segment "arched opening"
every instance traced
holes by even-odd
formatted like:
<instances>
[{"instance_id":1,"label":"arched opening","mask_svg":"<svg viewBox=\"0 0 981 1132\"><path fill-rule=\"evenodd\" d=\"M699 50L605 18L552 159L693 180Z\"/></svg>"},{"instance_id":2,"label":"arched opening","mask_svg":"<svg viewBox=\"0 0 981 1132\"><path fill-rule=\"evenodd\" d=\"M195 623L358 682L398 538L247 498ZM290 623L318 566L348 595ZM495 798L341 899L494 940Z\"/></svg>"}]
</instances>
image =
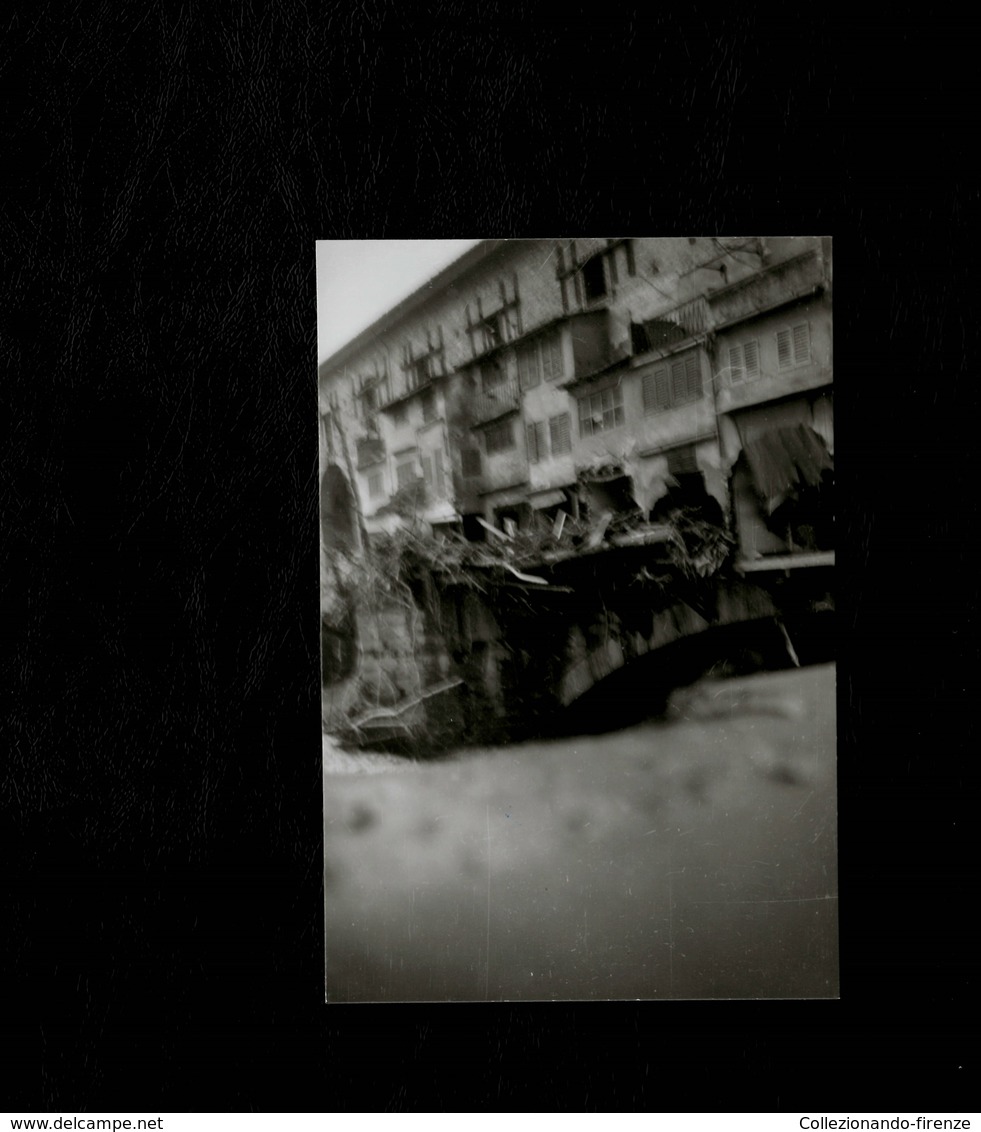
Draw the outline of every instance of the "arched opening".
<instances>
[{"instance_id":1,"label":"arched opening","mask_svg":"<svg viewBox=\"0 0 981 1132\"><path fill-rule=\"evenodd\" d=\"M628 663L595 684L557 716L548 732L552 735L601 734L664 717L672 692L705 677L721 679L789 669L795 665L786 645L788 633L800 666L827 663L834 659L834 637L831 613L814 613L780 619L770 617L712 627L703 632L670 643Z\"/></svg>"},{"instance_id":2,"label":"arched opening","mask_svg":"<svg viewBox=\"0 0 981 1132\"><path fill-rule=\"evenodd\" d=\"M350 550L358 548L358 534L357 515L352 491L344 474L337 465L329 464L321 480L320 504L321 532L325 548L329 550L342 549Z\"/></svg>"}]
</instances>

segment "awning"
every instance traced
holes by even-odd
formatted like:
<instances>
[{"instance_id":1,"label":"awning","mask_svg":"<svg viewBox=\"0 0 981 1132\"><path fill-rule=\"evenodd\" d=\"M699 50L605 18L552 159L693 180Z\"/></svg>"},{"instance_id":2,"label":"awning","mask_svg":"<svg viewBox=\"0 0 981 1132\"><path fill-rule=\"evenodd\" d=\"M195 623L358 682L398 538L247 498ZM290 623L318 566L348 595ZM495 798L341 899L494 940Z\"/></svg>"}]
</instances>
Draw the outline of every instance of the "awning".
<instances>
[{"instance_id":1,"label":"awning","mask_svg":"<svg viewBox=\"0 0 981 1132\"><path fill-rule=\"evenodd\" d=\"M833 460L823 439L809 426L800 424L792 427L776 429L745 445L744 450L752 477L769 515L788 499L794 497L800 487L819 487L824 471L833 470Z\"/></svg>"},{"instance_id":2,"label":"awning","mask_svg":"<svg viewBox=\"0 0 981 1132\"><path fill-rule=\"evenodd\" d=\"M561 490L554 489L545 491L531 493L529 501L533 509L544 509L559 504L564 504L566 501L566 494Z\"/></svg>"}]
</instances>

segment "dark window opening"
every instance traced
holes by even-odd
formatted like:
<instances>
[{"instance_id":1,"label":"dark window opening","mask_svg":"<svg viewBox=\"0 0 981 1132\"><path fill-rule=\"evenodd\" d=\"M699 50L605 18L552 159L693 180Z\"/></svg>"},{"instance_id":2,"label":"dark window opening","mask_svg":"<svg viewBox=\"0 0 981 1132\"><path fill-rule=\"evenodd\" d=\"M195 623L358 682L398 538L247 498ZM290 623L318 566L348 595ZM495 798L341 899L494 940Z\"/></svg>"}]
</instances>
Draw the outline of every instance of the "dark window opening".
<instances>
[{"instance_id":1,"label":"dark window opening","mask_svg":"<svg viewBox=\"0 0 981 1132\"><path fill-rule=\"evenodd\" d=\"M607 290L603 253L592 257L583 264L581 272L586 301L589 302L606 296Z\"/></svg>"},{"instance_id":2,"label":"dark window opening","mask_svg":"<svg viewBox=\"0 0 981 1132\"><path fill-rule=\"evenodd\" d=\"M494 510L495 524L499 529L507 534L511 525L517 530L526 530L530 526L533 513L529 504L516 504L500 508Z\"/></svg>"},{"instance_id":3,"label":"dark window opening","mask_svg":"<svg viewBox=\"0 0 981 1132\"><path fill-rule=\"evenodd\" d=\"M485 446L487 453L491 454L508 450L514 447L514 435L511 421L506 421L490 427L485 430Z\"/></svg>"},{"instance_id":4,"label":"dark window opening","mask_svg":"<svg viewBox=\"0 0 981 1132\"><path fill-rule=\"evenodd\" d=\"M461 456L462 473L465 478L479 477L482 471L481 464L481 455L478 449L462 449Z\"/></svg>"},{"instance_id":5,"label":"dark window opening","mask_svg":"<svg viewBox=\"0 0 981 1132\"><path fill-rule=\"evenodd\" d=\"M479 521L483 516L475 514L464 514L462 517L462 524L464 537L471 542L485 542L486 534L485 530Z\"/></svg>"}]
</instances>

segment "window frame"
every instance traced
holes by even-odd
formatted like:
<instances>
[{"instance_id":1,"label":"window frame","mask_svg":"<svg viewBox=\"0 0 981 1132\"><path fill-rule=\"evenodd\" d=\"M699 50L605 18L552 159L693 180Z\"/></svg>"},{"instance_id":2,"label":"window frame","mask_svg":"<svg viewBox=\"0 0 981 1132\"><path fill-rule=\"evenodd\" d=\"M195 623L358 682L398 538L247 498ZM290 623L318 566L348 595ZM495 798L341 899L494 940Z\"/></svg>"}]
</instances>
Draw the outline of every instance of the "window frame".
<instances>
[{"instance_id":1,"label":"window frame","mask_svg":"<svg viewBox=\"0 0 981 1132\"><path fill-rule=\"evenodd\" d=\"M729 368L730 382L742 382L754 380L761 376L759 339L751 338L729 347ZM755 354L755 361L752 367L747 364L746 357L746 347L752 347ZM739 361L734 361L734 354L738 356Z\"/></svg>"},{"instance_id":2,"label":"window frame","mask_svg":"<svg viewBox=\"0 0 981 1132\"><path fill-rule=\"evenodd\" d=\"M565 364L562 335L560 328L553 328L517 346L515 351L519 390L523 393L544 384L553 383L562 379L565 373ZM529 365L533 370L533 380L526 380L522 373L524 367L526 375Z\"/></svg>"},{"instance_id":3,"label":"window frame","mask_svg":"<svg viewBox=\"0 0 981 1132\"><path fill-rule=\"evenodd\" d=\"M624 400L622 387L617 383L591 393L587 393L577 398L579 422L580 438L588 438L606 432L614 431L625 424ZM593 407L593 402L599 401L598 413ZM602 423L597 427L596 418L599 414ZM609 396L610 406L605 405L603 400ZM611 415L612 423L607 423L607 414Z\"/></svg>"},{"instance_id":4,"label":"window frame","mask_svg":"<svg viewBox=\"0 0 981 1132\"><path fill-rule=\"evenodd\" d=\"M812 362L812 354L810 328L810 320L806 320L778 329L775 334L778 370L784 372ZM804 331L805 337L804 356L798 356L798 346L797 333L800 329ZM785 335L790 358L785 362L781 359L781 339Z\"/></svg>"},{"instance_id":5,"label":"window frame","mask_svg":"<svg viewBox=\"0 0 981 1132\"><path fill-rule=\"evenodd\" d=\"M513 420L508 419L488 425L483 431L485 455L490 456L513 450L516 444L514 435ZM507 435L507 444L498 444L496 438Z\"/></svg>"},{"instance_id":6,"label":"window frame","mask_svg":"<svg viewBox=\"0 0 981 1132\"><path fill-rule=\"evenodd\" d=\"M548 418L550 449L553 457L572 453L572 432L571 427L572 415L568 410ZM564 432L565 446L556 445L556 435L564 424Z\"/></svg>"},{"instance_id":7,"label":"window frame","mask_svg":"<svg viewBox=\"0 0 981 1132\"><path fill-rule=\"evenodd\" d=\"M690 353L678 359L667 359L642 376L642 403L645 416L696 403L703 399L705 392L701 361L698 353ZM678 368L683 367L682 379L685 386L680 396L677 392Z\"/></svg>"},{"instance_id":8,"label":"window frame","mask_svg":"<svg viewBox=\"0 0 981 1132\"><path fill-rule=\"evenodd\" d=\"M526 422L526 445L529 464L537 464L549 460L549 454L547 423L543 421Z\"/></svg>"},{"instance_id":9,"label":"window frame","mask_svg":"<svg viewBox=\"0 0 981 1132\"><path fill-rule=\"evenodd\" d=\"M416 457L413 456L411 459L402 461L396 465L396 478L398 491L418 481L419 477ZM405 472L409 472L407 476L402 475Z\"/></svg>"},{"instance_id":10,"label":"window frame","mask_svg":"<svg viewBox=\"0 0 981 1132\"><path fill-rule=\"evenodd\" d=\"M478 478L483 475L482 454L479 448L465 447L461 449L461 473L464 479L473 479Z\"/></svg>"},{"instance_id":11,"label":"window frame","mask_svg":"<svg viewBox=\"0 0 981 1132\"><path fill-rule=\"evenodd\" d=\"M384 477L384 473L382 469L369 472L366 477L368 494L370 500L377 500L385 495Z\"/></svg>"}]
</instances>

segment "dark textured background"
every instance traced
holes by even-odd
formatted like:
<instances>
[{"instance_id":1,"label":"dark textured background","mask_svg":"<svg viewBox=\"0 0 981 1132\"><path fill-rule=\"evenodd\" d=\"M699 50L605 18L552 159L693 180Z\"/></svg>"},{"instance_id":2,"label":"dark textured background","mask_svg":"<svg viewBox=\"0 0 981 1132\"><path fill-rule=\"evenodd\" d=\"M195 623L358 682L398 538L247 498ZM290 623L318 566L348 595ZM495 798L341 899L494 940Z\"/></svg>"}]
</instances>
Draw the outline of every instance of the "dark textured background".
<instances>
[{"instance_id":1,"label":"dark textured background","mask_svg":"<svg viewBox=\"0 0 981 1132\"><path fill-rule=\"evenodd\" d=\"M963 778L973 719L965 696L976 660L976 339L970 214L975 213L972 27L936 26L893 7L888 24L842 24L814 9L774 24L753 13L630 16L613 26L595 6L568 5L555 23L493 3L244 5L225 11L152 4L16 4L2 16L3 172L0 198L3 502L2 583L9 857L6 1108L50 1111L534 1109L763 1110L875 1106L954 1111L976 1069L967 1044L968 827ZM601 232L834 234L842 617L840 621L842 1002L324 1008L322 969L314 244L315 238L560 235Z\"/></svg>"}]
</instances>

